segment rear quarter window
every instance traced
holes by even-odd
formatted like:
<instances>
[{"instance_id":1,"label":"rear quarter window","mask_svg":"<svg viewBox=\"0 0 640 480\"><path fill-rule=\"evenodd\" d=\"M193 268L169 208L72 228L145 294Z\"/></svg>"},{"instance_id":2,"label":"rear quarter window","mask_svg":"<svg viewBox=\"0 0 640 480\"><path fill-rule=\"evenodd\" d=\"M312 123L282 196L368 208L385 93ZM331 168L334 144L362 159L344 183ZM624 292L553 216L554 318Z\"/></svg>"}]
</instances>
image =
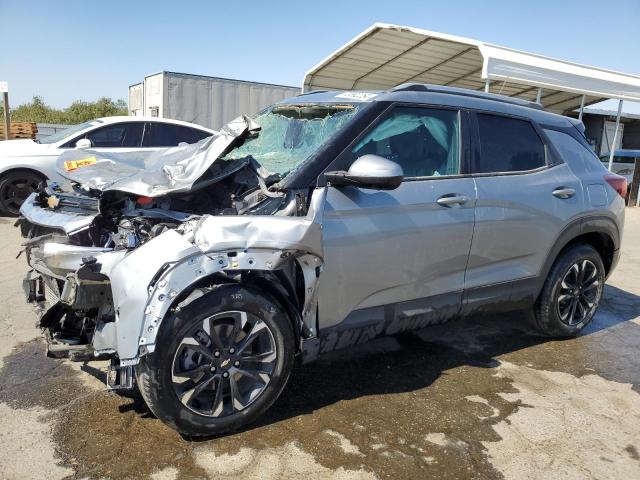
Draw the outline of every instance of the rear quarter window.
<instances>
[{"instance_id":1,"label":"rear quarter window","mask_svg":"<svg viewBox=\"0 0 640 480\"><path fill-rule=\"evenodd\" d=\"M532 124L525 120L518 119L496 115L478 113L477 117L480 154L473 167L473 173L525 172L545 166L546 162L545 148L543 143Z\"/></svg>"},{"instance_id":2,"label":"rear quarter window","mask_svg":"<svg viewBox=\"0 0 640 480\"><path fill-rule=\"evenodd\" d=\"M563 160L573 169L577 168L589 172L601 172L604 167L602 163L593 150L587 147L568 134L555 130L545 129L545 133L549 139L553 144L560 154Z\"/></svg>"}]
</instances>

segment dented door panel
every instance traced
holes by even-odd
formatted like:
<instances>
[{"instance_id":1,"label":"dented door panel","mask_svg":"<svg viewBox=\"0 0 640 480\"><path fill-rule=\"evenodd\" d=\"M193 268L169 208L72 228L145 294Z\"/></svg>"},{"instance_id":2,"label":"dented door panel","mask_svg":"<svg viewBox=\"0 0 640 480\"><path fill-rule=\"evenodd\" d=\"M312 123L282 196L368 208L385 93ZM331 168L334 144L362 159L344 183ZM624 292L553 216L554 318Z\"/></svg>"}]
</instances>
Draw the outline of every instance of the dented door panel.
<instances>
[{"instance_id":1,"label":"dented door panel","mask_svg":"<svg viewBox=\"0 0 640 480\"><path fill-rule=\"evenodd\" d=\"M328 189L323 225L325 261L325 269L320 288L320 301L319 321L321 329L338 326L351 312L405 302L446 296L447 313L455 315L459 310L464 284L464 275L470 248L474 222L475 186L472 178L444 178L435 180L406 181L394 191L363 190L353 187ZM463 205L450 207L437 204L439 198L452 192L469 198ZM445 313L439 308L433 308L443 303L425 300L419 310L423 313L432 310L434 315ZM400 308L394 320L402 315Z\"/></svg>"}]
</instances>

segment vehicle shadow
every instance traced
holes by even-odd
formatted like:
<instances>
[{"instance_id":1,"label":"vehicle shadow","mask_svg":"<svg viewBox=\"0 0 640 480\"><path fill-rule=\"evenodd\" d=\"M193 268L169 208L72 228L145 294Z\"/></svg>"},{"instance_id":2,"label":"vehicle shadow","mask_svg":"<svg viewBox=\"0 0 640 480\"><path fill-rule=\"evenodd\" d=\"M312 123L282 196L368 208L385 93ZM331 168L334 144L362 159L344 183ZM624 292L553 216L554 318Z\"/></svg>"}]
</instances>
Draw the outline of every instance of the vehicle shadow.
<instances>
[{"instance_id":1,"label":"vehicle shadow","mask_svg":"<svg viewBox=\"0 0 640 480\"><path fill-rule=\"evenodd\" d=\"M538 361L547 362L549 369L564 369L553 364L556 356L566 363L566 355L577 354L574 363L593 358L588 347L575 347L575 342L588 342L590 337L598 337L618 329L623 329L623 335L614 335L609 342L615 342L621 337L630 345L640 345L640 325L628 321L640 316L640 296L607 284L601 306L594 320L576 340L552 340L538 335L529 322L530 312L518 312L489 316L476 316L390 337L383 337L368 343L329 353L312 363L296 366L285 389L274 405L255 423L245 429L250 430L314 412L341 401L373 395L405 393L427 388L448 371L464 366L491 369L499 365L502 357L508 354L511 362L513 355L539 345L550 344ZM154 417L137 390L116 392L131 401L118 406L121 413L133 411L143 418ZM638 381L637 371L640 364L620 366L615 364L598 373L606 377L609 372L617 381ZM86 363L80 369L104 382L105 372ZM617 351L625 346L605 344L606 349ZM528 364L536 357L530 355L522 360ZM602 348L603 342L599 337L595 344ZM202 437L188 440L206 440L213 437ZM579 370L581 365L572 365Z\"/></svg>"},{"instance_id":2,"label":"vehicle shadow","mask_svg":"<svg viewBox=\"0 0 640 480\"><path fill-rule=\"evenodd\" d=\"M624 337L637 345L640 341L640 326L627 321L640 316L640 296L607 285L603 304L591 325L575 340L552 340L538 335L529 325L527 312L515 312L504 315L473 317L427 328L420 331L375 340L370 343L331 353L310 364L296 366L287 386L275 404L255 423L245 430L250 430L313 412L338 402L365 396L404 393L426 388L447 372L458 367L467 366L491 369L499 365L500 357L543 344L551 344L563 362L567 353L576 350L576 359L589 358L588 348L571 346L611 329L624 328ZM548 361L551 369L563 369L554 365L553 348L549 359L539 358L543 362ZM550 350L546 349L539 357L549 356ZM638 364L630 368L636 372ZM529 363L530 358L526 358L523 363Z\"/></svg>"}]
</instances>

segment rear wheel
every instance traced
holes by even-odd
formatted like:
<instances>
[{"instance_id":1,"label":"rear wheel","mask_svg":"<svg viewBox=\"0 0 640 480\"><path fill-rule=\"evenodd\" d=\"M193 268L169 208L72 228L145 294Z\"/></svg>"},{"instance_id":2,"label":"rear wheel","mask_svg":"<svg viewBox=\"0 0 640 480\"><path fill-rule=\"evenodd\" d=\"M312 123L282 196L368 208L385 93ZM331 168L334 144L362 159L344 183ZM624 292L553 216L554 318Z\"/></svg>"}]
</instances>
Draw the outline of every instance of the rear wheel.
<instances>
[{"instance_id":1,"label":"rear wheel","mask_svg":"<svg viewBox=\"0 0 640 480\"><path fill-rule=\"evenodd\" d=\"M16 216L19 214L20 207L26 198L37 189L38 185L45 180L45 177L35 172L27 170L17 170L6 173L0 177L0 213L7 215Z\"/></svg>"},{"instance_id":2,"label":"rear wheel","mask_svg":"<svg viewBox=\"0 0 640 480\"><path fill-rule=\"evenodd\" d=\"M536 303L534 314L537 328L543 333L549 336L563 338L575 336L591 321L597 309L603 293L605 277L605 269L599 253L591 246L584 244L580 244L571 247L564 251L555 262L544 285L543 289Z\"/></svg>"},{"instance_id":3,"label":"rear wheel","mask_svg":"<svg viewBox=\"0 0 640 480\"><path fill-rule=\"evenodd\" d=\"M293 364L294 338L288 318L274 300L258 292L236 285L224 285L214 289L201 291L203 295L166 318L156 343L155 353L143 357L137 368L137 377L140 390L149 407L156 416L182 433L196 436L217 434L241 428L254 420L272 405L286 384Z\"/></svg>"}]
</instances>

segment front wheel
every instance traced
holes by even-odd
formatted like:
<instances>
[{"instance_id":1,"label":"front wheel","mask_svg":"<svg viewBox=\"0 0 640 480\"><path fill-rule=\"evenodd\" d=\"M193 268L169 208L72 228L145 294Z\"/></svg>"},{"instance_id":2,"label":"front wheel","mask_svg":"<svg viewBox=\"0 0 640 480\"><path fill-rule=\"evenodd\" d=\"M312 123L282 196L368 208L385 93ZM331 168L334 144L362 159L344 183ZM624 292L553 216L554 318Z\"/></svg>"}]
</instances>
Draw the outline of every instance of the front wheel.
<instances>
[{"instance_id":1,"label":"front wheel","mask_svg":"<svg viewBox=\"0 0 640 480\"><path fill-rule=\"evenodd\" d=\"M286 384L293 364L294 350L294 338L289 320L280 307L273 299L254 290L234 284L199 291L200 297L175 311L166 318L158 335L155 352L144 357L136 368L139 389L151 411L160 419L182 433L197 436L219 434L238 429L252 422L272 405Z\"/></svg>"},{"instance_id":2,"label":"front wheel","mask_svg":"<svg viewBox=\"0 0 640 480\"><path fill-rule=\"evenodd\" d=\"M45 181L45 177L35 172L27 170L17 170L6 173L0 177L0 214L15 216L19 215L20 208L22 204L30 194L37 190L40 183Z\"/></svg>"},{"instance_id":3,"label":"front wheel","mask_svg":"<svg viewBox=\"0 0 640 480\"><path fill-rule=\"evenodd\" d=\"M597 309L603 293L605 277L605 268L599 253L591 246L584 244L579 244L570 247L561 254L554 264L548 276L535 306L534 315L536 326L544 335L560 338L572 337L578 334L592 319Z\"/></svg>"}]
</instances>

